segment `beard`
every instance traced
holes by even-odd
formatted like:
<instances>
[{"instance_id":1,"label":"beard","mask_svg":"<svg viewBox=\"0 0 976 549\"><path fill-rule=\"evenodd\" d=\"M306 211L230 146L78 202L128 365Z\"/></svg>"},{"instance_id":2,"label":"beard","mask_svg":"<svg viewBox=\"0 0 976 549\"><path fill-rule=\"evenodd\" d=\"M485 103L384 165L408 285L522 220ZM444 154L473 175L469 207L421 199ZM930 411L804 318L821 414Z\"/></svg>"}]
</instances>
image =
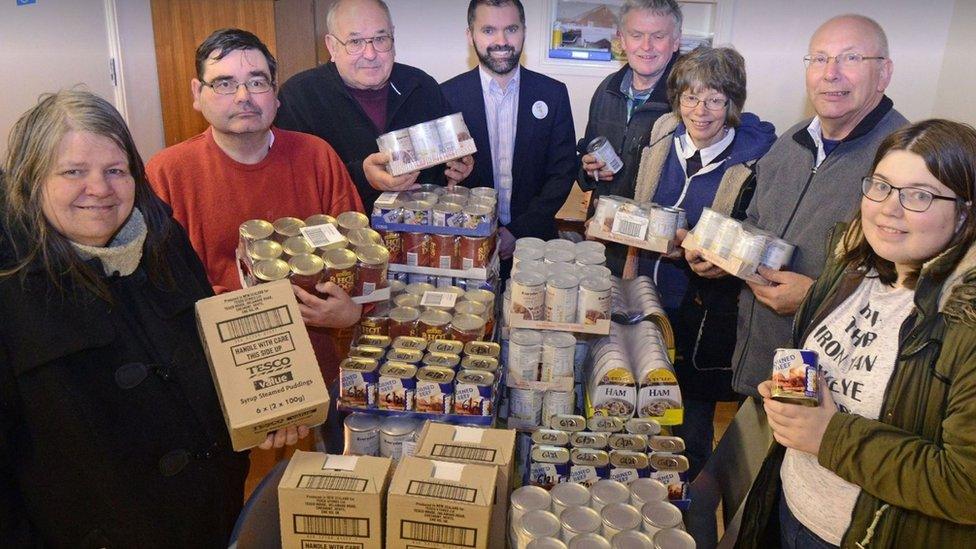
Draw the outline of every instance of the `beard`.
<instances>
[{"instance_id":1,"label":"beard","mask_svg":"<svg viewBox=\"0 0 976 549\"><path fill-rule=\"evenodd\" d=\"M505 75L513 71L518 65L522 51L511 46L491 46L487 50L483 51L476 48L477 55L481 63L491 71L499 75ZM511 52L510 56L503 58L498 58L491 55L492 52Z\"/></svg>"}]
</instances>

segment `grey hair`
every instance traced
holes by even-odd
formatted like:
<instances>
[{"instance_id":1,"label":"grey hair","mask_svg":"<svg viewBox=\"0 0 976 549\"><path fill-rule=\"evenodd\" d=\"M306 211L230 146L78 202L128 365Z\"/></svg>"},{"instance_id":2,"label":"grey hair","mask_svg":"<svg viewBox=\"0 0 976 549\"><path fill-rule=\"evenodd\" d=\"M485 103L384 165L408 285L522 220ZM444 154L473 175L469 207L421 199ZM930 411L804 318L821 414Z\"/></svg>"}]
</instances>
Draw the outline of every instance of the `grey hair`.
<instances>
[{"instance_id":1,"label":"grey hair","mask_svg":"<svg viewBox=\"0 0 976 549\"><path fill-rule=\"evenodd\" d=\"M622 24L625 17L629 12L636 10L646 10L651 12L656 15L669 15L674 19L676 32L680 33L683 21L683 15L680 6L676 0L626 0L620 10L618 18L618 26Z\"/></svg>"},{"instance_id":2,"label":"grey hair","mask_svg":"<svg viewBox=\"0 0 976 549\"><path fill-rule=\"evenodd\" d=\"M885 31L877 21L869 17L859 14L852 14L839 15L831 18L818 27L817 32L829 24L836 21L845 19L855 21L864 25L869 28L874 37L878 50L878 55L885 57L889 57L889 49L888 40Z\"/></svg>"},{"instance_id":3,"label":"grey hair","mask_svg":"<svg viewBox=\"0 0 976 549\"><path fill-rule=\"evenodd\" d=\"M680 96L684 91L698 92L711 88L725 95L729 101L726 110L726 124L731 127L738 127L746 98L746 74L744 57L731 47L712 48L704 46L700 46L679 58L668 77L667 90L673 112L680 113Z\"/></svg>"},{"instance_id":4,"label":"grey hair","mask_svg":"<svg viewBox=\"0 0 976 549\"><path fill-rule=\"evenodd\" d=\"M335 21L336 13L341 5L344 3L343 0L335 0L330 5L326 14L326 18L327 32L334 35L335 31ZM372 0L384 11L391 28L392 33L392 18L389 7L384 0Z\"/></svg>"}]
</instances>

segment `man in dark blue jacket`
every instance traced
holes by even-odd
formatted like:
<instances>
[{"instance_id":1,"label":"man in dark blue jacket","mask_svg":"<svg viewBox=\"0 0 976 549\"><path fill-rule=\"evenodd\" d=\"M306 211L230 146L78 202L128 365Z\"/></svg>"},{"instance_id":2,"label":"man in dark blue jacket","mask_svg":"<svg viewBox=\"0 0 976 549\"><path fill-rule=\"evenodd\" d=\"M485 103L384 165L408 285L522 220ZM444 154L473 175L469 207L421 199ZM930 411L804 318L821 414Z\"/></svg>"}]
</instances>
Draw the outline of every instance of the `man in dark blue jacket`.
<instances>
[{"instance_id":1,"label":"man in dark blue jacket","mask_svg":"<svg viewBox=\"0 0 976 549\"><path fill-rule=\"evenodd\" d=\"M531 236L547 239L556 238L555 215L566 200L576 175L575 134L567 89L563 83L519 66L525 34L524 10L520 0L471 0L468 10L468 35L479 59L479 66L442 84L443 93L455 110L460 110L477 146L474 171L462 184L469 187L488 186L498 190L499 236L499 252L502 259L510 259L516 238Z\"/></svg>"}]
</instances>

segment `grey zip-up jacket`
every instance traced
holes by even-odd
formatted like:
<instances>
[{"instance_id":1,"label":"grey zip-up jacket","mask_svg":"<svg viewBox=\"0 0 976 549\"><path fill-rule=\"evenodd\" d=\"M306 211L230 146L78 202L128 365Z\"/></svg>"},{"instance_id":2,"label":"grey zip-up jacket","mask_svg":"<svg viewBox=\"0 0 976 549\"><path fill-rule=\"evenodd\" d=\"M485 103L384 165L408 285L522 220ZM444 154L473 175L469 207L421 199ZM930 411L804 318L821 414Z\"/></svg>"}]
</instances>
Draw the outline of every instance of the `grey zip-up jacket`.
<instances>
[{"instance_id":1,"label":"grey zip-up jacket","mask_svg":"<svg viewBox=\"0 0 976 549\"><path fill-rule=\"evenodd\" d=\"M747 212L747 221L758 227L772 232L796 247L788 270L816 279L820 274L826 257L831 228L835 223L849 220L860 204L860 181L869 171L882 139L909 122L893 106L892 101L885 96L881 101L829 155L816 167L817 147L807 129L812 119L805 120L786 131L757 164L757 184L755 194ZM757 301L748 286L744 286L740 296L737 323L737 343L733 359L733 389L738 393L758 397L757 384L770 378L773 354L776 348L790 346L793 315L780 315Z\"/></svg>"}]
</instances>

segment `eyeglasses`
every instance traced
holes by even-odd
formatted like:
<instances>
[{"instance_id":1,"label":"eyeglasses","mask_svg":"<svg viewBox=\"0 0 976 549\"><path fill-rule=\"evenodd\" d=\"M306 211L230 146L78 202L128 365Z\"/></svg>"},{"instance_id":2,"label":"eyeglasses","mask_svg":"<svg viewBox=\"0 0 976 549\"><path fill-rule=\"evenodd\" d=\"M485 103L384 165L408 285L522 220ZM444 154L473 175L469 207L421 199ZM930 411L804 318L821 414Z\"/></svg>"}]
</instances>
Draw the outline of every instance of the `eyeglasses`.
<instances>
[{"instance_id":1,"label":"eyeglasses","mask_svg":"<svg viewBox=\"0 0 976 549\"><path fill-rule=\"evenodd\" d=\"M883 56L865 56L859 53L850 52L837 55L838 56L828 56L824 54L813 54L805 56L803 60L807 68L825 68L832 58L836 62L838 67L855 66L866 60L882 60L887 58Z\"/></svg>"},{"instance_id":2,"label":"eyeglasses","mask_svg":"<svg viewBox=\"0 0 976 549\"><path fill-rule=\"evenodd\" d=\"M216 94L225 95L232 95L236 94L240 86L244 86L247 91L252 94L263 94L271 91L274 87L273 83L266 78L258 77L243 82L239 82L229 79L223 79L210 82L202 82L203 85L211 88Z\"/></svg>"},{"instance_id":3,"label":"eyeglasses","mask_svg":"<svg viewBox=\"0 0 976 549\"><path fill-rule=\"evenodd\" d=\"M862 195L871 200L877 202L884 202L893 190L897 190L900 204L907 210L915 212L923 212L929 209L934 199L953 201L962 200L957 197L942 196L923 189L912 187L896 187L885 181L870 176L862 178Z\"/></svg>"},{"instance_id":4,"label":"eyeglasses","mask_svg":"<svg viewBox=\"0 0 976 549\"><path fill-rule=\"evenodd\" d=\"M686 108L692 109L697 107L701 102L705 104L706 109L713 111L721 111L727 106L729 99L717 96L715 96L705 99L700 98L694 95L690 95L682 94L679 99L680 105Z\"/></svg>"},{"instance_id":5,"label":"eyeglasses","mask_svg":"<svg viewBox=\"0 0 976 549\"><path fill-rule=\"evenodd\" d=\"M337 42L343 46L349 55L354 55L362 53L365 49L367 44L371 44L376 52L381 53L387 52L391 50L393 46L394 40L393 36L389 35L381 35L370 38L352 38L345 42L331 34Z\"/></svg>"}]
</instances>

